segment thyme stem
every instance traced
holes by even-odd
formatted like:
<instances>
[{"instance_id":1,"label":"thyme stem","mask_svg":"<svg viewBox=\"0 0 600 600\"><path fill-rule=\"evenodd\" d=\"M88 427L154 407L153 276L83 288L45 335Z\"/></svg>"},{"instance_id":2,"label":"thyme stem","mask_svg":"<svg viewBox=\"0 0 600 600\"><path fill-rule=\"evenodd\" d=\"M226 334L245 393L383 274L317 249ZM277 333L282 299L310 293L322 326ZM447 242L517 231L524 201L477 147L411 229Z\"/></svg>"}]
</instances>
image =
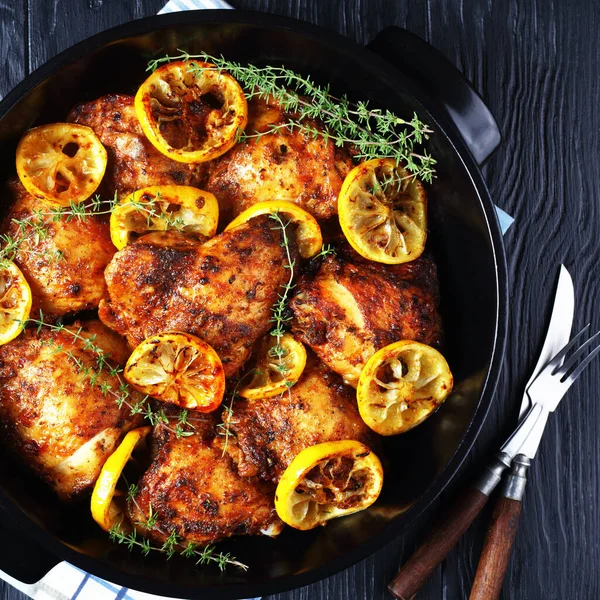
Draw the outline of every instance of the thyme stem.
<instances>
[{"instance_id":1,"label":"thyme stem","mask_svg":"<svg viewBox=\"0 0 600 600\"><path fill-rule=\"evenodd\" d=\"M229 553L217 553L214 546L207 546L200 548L191 542L182 547L181 540L174 529L168 534L158 523L158 514L153 511L151 503L149 507L150 515L146 516L145 512L136 500L136 496L140 489L137 485L128 485L127 501L133 503L139 512L143 515L145 520L135 524L148 530L154 530L166 537L165 541L162 546L153 546L148 538L138 538L136 529L131 533L124 532L120 523L114 525L109 532L112 541L126 545L130 551L135 547L139 547L146 557L151 551L165 553L168 559L172 558L179 550L179 554L187 558L196 558L196 564L206 564L214 561L222 572L228 565L236 566L244 570L248 570L248 566L240 562Z\"/></svg>"}]
</instances>

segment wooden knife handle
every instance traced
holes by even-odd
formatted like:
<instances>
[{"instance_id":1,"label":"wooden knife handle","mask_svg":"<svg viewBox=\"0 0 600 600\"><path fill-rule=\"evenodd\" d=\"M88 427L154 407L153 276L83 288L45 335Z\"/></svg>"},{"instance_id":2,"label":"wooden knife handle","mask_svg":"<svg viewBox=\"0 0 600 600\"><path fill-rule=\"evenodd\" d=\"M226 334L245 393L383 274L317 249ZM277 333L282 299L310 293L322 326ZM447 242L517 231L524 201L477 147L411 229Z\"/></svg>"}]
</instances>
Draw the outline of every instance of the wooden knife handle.
<instances>
[{"instance_id":1,"label":"wooden knife handle","mask_svg":"<svg viewBox=\"0 0 600 600\"><path fill-rule=\"evenodd\" d=\"M474 581L469 600L495 600L499 598L505 573L508 565L513 544L518 527L526 481L526 474L531 459L519 454L514 460L512 469L502 488L502 496L496 504Z\"/></svg>"},{"instance_id":2,"label":"wooden knife handle","mask_svg":"<svg viewBox=\"0 0 600 600\"><path fill-rule=\"evenodd\" d=\"M432 529L423 542L415 552L401 568L394 579L387 588L393 596L400 600L410 600L424 584L433 572L451 550L485 505L488 499L487 495L475 488L469 488L465 494L460 497L446 516L437 526Z\"/></svg>"},{"instance_id":3,"label":"wooden knife handle","mask_svg":"<svg viewBox=\"0 0 600 600\"><path fill-rule=\"evenodd\" d=\"M431 531L416 551L400 569L393 581L389 584L388 589L391 594L399 600L409 600L414 597L433 572L451 550L485 505L491 492L499 482L503 472L510 463L509 457L500 452L487 467L481 478L458 499L450 510L445 516Z\"/></svg>"},{"instance_id":4,"label":"wooden knife handle","mask_svg":"<svg viewBox=\"0 0 600 600\"><path fill-rule=\"evenodd\" d=\"M503 497L497 502L481 556L469 600L494 600L499 597L517 529L522 505L521 501Z\"/></svg>"}]
</instances>

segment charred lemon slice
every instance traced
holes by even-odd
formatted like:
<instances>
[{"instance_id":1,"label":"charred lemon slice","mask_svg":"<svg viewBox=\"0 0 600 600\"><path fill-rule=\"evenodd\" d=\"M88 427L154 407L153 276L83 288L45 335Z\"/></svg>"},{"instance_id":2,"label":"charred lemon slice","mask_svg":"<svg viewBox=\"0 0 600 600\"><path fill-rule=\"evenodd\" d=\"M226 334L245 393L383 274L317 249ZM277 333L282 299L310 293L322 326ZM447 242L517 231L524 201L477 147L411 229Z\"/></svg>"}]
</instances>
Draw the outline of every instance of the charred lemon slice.
<instances>
[{"instance_id":1,"label":"charred lemon slice","mask_svg":"<svg viewBox=\"0 0 600 600\"><path fill-rule=\"evenodd\" d=\"M115 501L116 489L119 479L126 464L130 459L135 448L141 443L151 430L151 427L142 427L128 432L121 443L106 461L95 484L91 499L91 512L94 519L104 530L109 531L113 527L122 523L125 519L125 504Z\"/></svg>"},{"instance_id":2,"label":"charred lemon slice","mask_svg":"<svg viewBox=\"0 0 600 600\"><path fill-rule=\"evenodd\" d=\"M183 408L203 412L211 412L219 406L223 398L225 387L225 378L221 360L213 348L197 337L186 333L176 333L165 332L148 338L135 349L128 360L124 370L124 378L136 389L159 400L177 405Z\"/></svg>"},{"instance_id":3,"label":"charred lemon slice","mask_svg":"<svg viewBox=\"0 0 600 600\"><path fill-rule=\"evenodd\" d=\"M303 344L295 340L291 334L285 333L277 344L277 337L271 336L264 339L258 350L256 364L252 372L252 378L248 385L239 390L238 394L247 399L255 399L268 398L282 394L299 379L306 365L307 355Z\"/></svg>"},{"instance_id":4,"label":"charred lemon slice","mask_svg":"<svg viewBox=\"0 0 600 600\"><path fill-rule=\"evenodd\" d=\"M250 207L229 223L225 230L230 230L240 225L257 216L264 214L280 214L284 224L291 220L297 223L296 237L300 254L303 258L309 258L317 254L321 249L323 244L323 240L320 228L315 218L310 214L292 202L281 200L266 201L259 202Z\"/></svg>"},{"instance_id":5,"label":"charred lemon slice","mask_svg":"<svg viewBox=\"0 0 600 600\"><path fill-rule=\"evenodd\" d=\"M420 256L425 247L427 223L427 207L426 194L422 184L411 173L396 164L395 159L374 159L363 163L352 170L345 179L338 198L338 210L340 225L347 240L358 253L369 260L389 264L398 264L414 260Z\"/></svg>"},{"instance_id":6,"label":"charred lemon slice","mask_svg":"<svg viewBox=\"0 0 600 600\"><path fill-rule=\"evenodd\" d=\"M357 389L358 409L365 423L377 433L387 436L406 432L422 422L440 406L452 390L453 378L447 363L443 356L432 347L415 341L399 341L388 346L375 353L366 363L359 378Z\"/></svg>"},{"instance_id":7,"label":"charred lemon slice","mask_svg":"<svg viewBox=\"0 0 600 600\"><path fill-rule=\"evenodd\" d=\"M68 123L57 123L34 128L27 132L18 144L16 155L16 166L18 177L29 193L36 197L48 200L63 206L84 201L94 193L103 178L107 162L106 150L92 129L85 126Z\"/></svg>"},{"instance_id":8,"label":"charred lemon slice","mask_svg":"<svg viewBox=\"0 0 600 600\"><path fill-rule=\"evenodd\" d=\"M222 155L236 143L238 131L243 131L247 122L247 103L242 88L233 77L209 63L191 60L172 62L159 68L142 83L135 97L135 111L143 131L151 143L163 154L177 161L187 163L205 162Z\"/></svg>"},{"instance_id":9,"label":"charred lemon slice","mask_svg":"<svg viewBox=\"0 0 600 600\"><path fill-rule=\"evenodd\" d=\"M32 295L30 287L20 269L12 261L2 260L0 264L0 345L4 345L19 335L25 322L29 316L32 303Z\"/></svg>"},{"instance_id":10,"label":"charred lemon slice","mask_svg":"<svg viewBox=\"0 0 600 600\"><path fill-rule=\"evenodd\" d=\"M383 470L380 460L367 446L353 439L322 443L306 448L297 455L284 472L277 486L275 498L275 508L282 521L297 529L307 530L323 524L330 519L354 513L364 509L371 505L379 496L383 483Z\"/></svg>"},{"instance_id":11,"label":"charred lemon slice","mask_svg":"<svg viewBox=\"0 0 600 600\"><path fill-rule=\"evenodd\" d=\"M172 229L198 237L213 237L216 231L219 213L218 203L213 194L188 186L166 185L164 186L153 186L141 189L126 197L111 213L110 232L113 243L119 250L142 235L156 231L166 231Z\"/></svg>"}]
</instances>

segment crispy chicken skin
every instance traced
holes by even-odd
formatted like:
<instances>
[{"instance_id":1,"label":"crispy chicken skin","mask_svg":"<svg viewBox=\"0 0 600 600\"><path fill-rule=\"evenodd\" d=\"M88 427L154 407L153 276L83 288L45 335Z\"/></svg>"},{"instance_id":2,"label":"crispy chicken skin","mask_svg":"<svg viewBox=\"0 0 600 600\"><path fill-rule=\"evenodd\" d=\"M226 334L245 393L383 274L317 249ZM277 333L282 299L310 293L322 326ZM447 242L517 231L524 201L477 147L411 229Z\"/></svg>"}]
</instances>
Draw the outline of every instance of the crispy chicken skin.
<instances>
[{"instance_id":1,"label":"crispy chicken skin","mask_svg":"<svg viewBox=\"0 0 600 600\"><path fill-rule=\"evenodd\" d=\"M153 434L154 457L149 468L139 482L140 491L128 507L131 523L144 522L149 518L151 506L157 524L149 530L140 527L140 533L162 543L170 533L176 531L179 541L205 545L233 535L245 534L254 535L262 534L277 535L284 526L275 513L274 502L275 486L256 478L244 477L238 474L230 457L211 444L214 433L214 422L208 415L204 423L195 421L195 433L191 436L178 438L164 427L155 428Z\"/></svg>"},{"instance_id":2,"label":"crispy chicken skin","mask_svg":"<svg viewBox=\"0 0 600 600\"><path fill-rule=\"evenodd\" d=\"M298 282L297 291L290 305L294 313L292 330L299 339L312 348L325 364L343 377L345 382L355 387L362 368L367 360L379 349L401 339L415 340L438 347L441 341L441 321L437 310L438 300L435 265L430 259L421 257L407 266L402 265L390 267L363 262L352 263L340 258L327 256L316 273L302 276Z\"/></svg>"},{"instance_id":3,"label":"crispy chicken skin","mask_svg":"<svg viewBox=\"0 0 600 600\"><path fill-rule=\"evenodd\" d=\"M94 386L84 378L74 361L65 353L70 352L87 366L96 366L95 353L84 349L84 342L75 340L67 331L55 332L44 327L39 334L34 330L27 330L12 342L0 348L0 418L1 438L34 472L48 483L63 500L74 499L93 485L105 460L113 451L123 435L137 423L140 418L131 416L127 407L119 409L113 396L102 392L100 383L105 382L112 385L114 391L119 389L119 379L103 370ZM110 356L114 364L124 364L128 354L124 341L96 320L68 327L73 332L81 325L81 336L88 338L95 335L94 343ZM64 351L57 351L58 346Z\"/></svg>"},{"instance_id":4,"label":"crispy chicken skin","mask_svg":"<svg viewBox=\"0 0 600 600\"><path fill-rule=\"evenodd\" d=\"M272 314L271 310L287 277L285 250L281 245L280 231L274 228L272 219L264 214L233 230L221 233L202 245L188 249L146 244L142 239L117 253L105 272L110 300L100 304L100 318L109 326L126 337L133 348L146 338L161 331L182 331L197 335L213 346L220 356L227 376L233 375L249 357L253 343L268 331ZM296 256L296 249L293 245L291 255Z\"/></svg>"},{"instance_id":5,"label":"crispy chicken skin","mask_svg":"<svg viewBox=\"0 0 600 600\"><path fill-rule=\"evenodd\" d=\"M237 463L240 475L256 475L264 479L277 482L286 468L297 454L304 449L318 443L347 439L356 439L375 449L377 436L368 428L359 415L353 390L344 385L340 377L331 371L310 353L304 372L298 382L286 393L280 396L253 401L235 400L230 428L233 435L226 448Z\"/></svg>"},{"instance_id":6,"label":"crispy chicken skin","mask_svg":"<svg viewBox=\"0 0 600 600\"><path fill-rule=\"evenodd\" d=\"M152 185L165 185L174 184L201 187L205 178L206 168L205 164L186 164L173 161L156 150L143 133L135 113L133 96L113 94L76 106L66 120L92 128L106 148L108 155L108 163L102 189L105 194L112 196L116 192L120 198L140 188Z\"/></svg>"},{"instance_id":7,"label":"crispy chicken skin","mask_svg":"<svg viewBox=\"0 0 600 600\"><path fill-rule=\"evenodd\" d=\"M337 213L337 197L345 176L352 167L350 159L330 141L302 133L297 130L284 130L241 142L220 158L209 163L210 175L205 188L217 197L224 220L229 220L259 201L270 200L288 200L296 203L319 219L326 219ZM268 104L261 100L253 99L249 103L249 122L246 128L248 134L266 131L273 125L285 123L288 117L273 103Z\"/></svg>"},{"instance_id":8,"label":"crispy chicken skin","mask_svg":"<svg viewBox=\"0 0 600 600\"><path fill-rule=\"evenodd\" d=\"M26 238L14 260L25 276L32 290L32 314L38 314L40 309L49 317L56 317L71 312L97 308L106 290L104 271L115 251L110 236L108 224L96 217L88 217L84 220L62 218L54 221L51 216L43 217L45 234L38 237L30 226L23 232L16 222L26 220L36 224L39 220L36 212L48 212L53 206L30 195L20 182L13 182L10 186L13 193L14 202L4 223L3 232L17 239Z\"/></svg>"}]
</instances>

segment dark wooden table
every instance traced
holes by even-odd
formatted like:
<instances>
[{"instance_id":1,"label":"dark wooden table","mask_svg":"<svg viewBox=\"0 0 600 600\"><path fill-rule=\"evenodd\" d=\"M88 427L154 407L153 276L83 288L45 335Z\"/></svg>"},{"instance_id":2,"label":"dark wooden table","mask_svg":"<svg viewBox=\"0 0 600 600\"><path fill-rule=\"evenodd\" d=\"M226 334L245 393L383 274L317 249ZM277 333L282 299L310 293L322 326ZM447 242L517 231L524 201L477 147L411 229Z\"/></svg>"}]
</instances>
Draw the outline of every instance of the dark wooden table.
<instances>
[{"instance_id":1,"label":"dark wooden table","mask_svg":"<svg viewBox=\"0 0 600 600\"><path fill-rule=\"evenodd\" d=\"M545 0L541 2L470 0L230 0L235 7L276 13L307 20L366 44L384 25L397 24L425 38L457 65L481 92L497 119L504 136L504 144L484 169L495 202L516 217L517 223L505 236L510 276L510 323L506 359L496 398L481 435L454 486L403 537L347 571L306 588L273 597L278 600L387 598L386 586L402 559L408 556L433 515L443 507L457 487L469 480L515 420L520 387L536 358L549 314L549 297L559 262L564 262L574 275L577 298L575 327L591 320L593 327L599 329L600 231L600 46L597 41L600 16L592 1ZM580 380L550 422L537 459L530 472L531 481L503 593L505 600L594 600L600 597L600 403L598 397L599 361ZM3 58L0 91L3 95L30 72L73 43L109 27L158 12L166 0L7 0L0 2L0 54ZM418 597L424 600L451 600L468 597L489 516L489 509L475 524ZM0 591L3 600L20 600L25 596L1 582Z\"/></svg>"}]
</instances>

